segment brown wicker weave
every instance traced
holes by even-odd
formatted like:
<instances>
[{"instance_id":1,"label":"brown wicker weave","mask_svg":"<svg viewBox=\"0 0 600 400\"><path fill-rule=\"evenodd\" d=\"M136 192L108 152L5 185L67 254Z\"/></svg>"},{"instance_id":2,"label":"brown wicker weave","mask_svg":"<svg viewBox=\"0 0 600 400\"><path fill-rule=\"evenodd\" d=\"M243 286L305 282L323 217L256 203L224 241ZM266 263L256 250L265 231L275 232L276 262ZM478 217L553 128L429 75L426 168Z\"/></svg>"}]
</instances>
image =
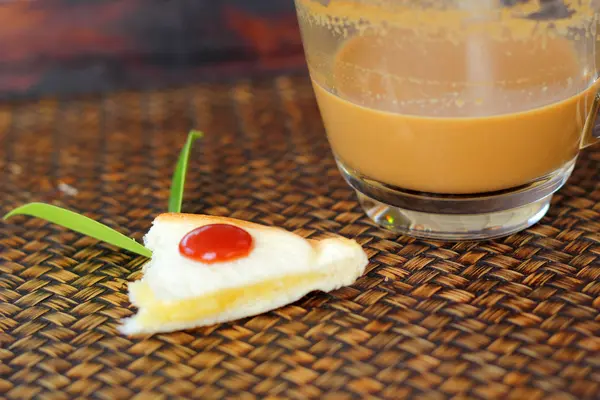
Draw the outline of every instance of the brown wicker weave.
<instances>
[{"instance_id":1,"label":"brown wicker weave","mask_svg":"<svg viewBox=\"0 0 600 400\"><path fill-rule=\"evenodd\" d=\"M318 237L334 231L359 240L372 259L367 274L352 286L329 294L315 293L290 306L257 317L196 330L136 339L119 336L115 329L119 319L133 314L126 295L126 282L138 278L144 259L36 219L20 217L0 225L0 396L12 399L120 398L325 398L472 398L559 399L600 398L600 184L597 173L600 149L585 151L569 184L557 195L549 215L534 228L498 241L453 244L412 239L379 229L362 214L352 192L341 179L331 157L309 83L303 78L282 77L265 81L207 85L161 92L124 93L74 101L47 100L0 107L1 212L34 200L52 202L86 214L139 239L149 227L153 217L166 209L171 172L187 132L192 126L208 132L205 139L195 144L183 211L231 216L284 227L308 237Z\"/></svg>"}]
</instances>

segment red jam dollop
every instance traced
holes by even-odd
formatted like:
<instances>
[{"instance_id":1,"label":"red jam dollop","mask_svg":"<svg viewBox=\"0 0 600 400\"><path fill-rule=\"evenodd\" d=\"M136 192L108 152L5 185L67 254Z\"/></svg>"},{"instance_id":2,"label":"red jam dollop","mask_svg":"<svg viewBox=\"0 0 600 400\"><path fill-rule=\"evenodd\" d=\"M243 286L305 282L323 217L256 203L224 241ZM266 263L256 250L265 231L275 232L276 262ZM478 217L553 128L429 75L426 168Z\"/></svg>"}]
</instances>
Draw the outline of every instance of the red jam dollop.
<instances>
[{"instance_id":1,"label":"red jam dollop","mask_svg":"<svg viewBox=\"0 0 600 400\"><path fill-rule=\"evenodd\" d=\"M247 256L251 252L253 241L252 237L248 232L241 228L233 225L225 224L209 224L195 229L186 234L180 242L179 247L180 254L185 257L198 261L209 264L234 260Z\"/></svg>"}]
</instances>

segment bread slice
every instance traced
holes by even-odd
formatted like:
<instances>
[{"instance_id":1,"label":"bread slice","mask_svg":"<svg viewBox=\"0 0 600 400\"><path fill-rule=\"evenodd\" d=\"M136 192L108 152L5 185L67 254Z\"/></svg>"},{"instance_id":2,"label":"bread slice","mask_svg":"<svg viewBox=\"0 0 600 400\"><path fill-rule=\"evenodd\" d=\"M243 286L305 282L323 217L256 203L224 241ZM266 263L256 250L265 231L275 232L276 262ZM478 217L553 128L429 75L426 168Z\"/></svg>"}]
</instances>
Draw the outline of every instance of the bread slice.
<instances>
[{"instance_id":1,"label":"bread slice","mask_svg":"<svg viewBox=\"0 0 600 400\"><path fill-rule=\"evenodd\" d=\"M319 241L308 240L285 230L230 218L203 215L166 213L158 216L145 238L145 244L153 253L153 257L144 267L142 279L129 284L129 300L139 309L136 315L125 320L120 329L122 333L129 335L175 331L234 320L263 313L294 302L312 291L319 290L327 292L351 284L363 273L368 261L366 254L356 241L343 238L330 238ZM178 245L185 234L198 227L216 223L232 224L245 230L253 237L253 248L248 256L236 260L211 264L207 264L184 257L179 252Z\"/></svg>"}]
</instances>

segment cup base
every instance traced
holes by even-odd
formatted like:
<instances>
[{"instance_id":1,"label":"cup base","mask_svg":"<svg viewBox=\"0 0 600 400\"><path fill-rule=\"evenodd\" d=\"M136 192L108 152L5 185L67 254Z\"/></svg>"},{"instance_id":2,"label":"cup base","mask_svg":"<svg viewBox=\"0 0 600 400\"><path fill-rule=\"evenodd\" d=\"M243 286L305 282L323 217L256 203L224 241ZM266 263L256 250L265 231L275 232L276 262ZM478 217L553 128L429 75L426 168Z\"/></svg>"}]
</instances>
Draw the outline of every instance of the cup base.
<instances>
[{"instance_id":1,"label":"cup base","mask_svg":"<svg viewBox=\"0 0 600 400\"><path fill-rule=\"evenodd\" d=\"M463 215L449 214L438 214L424 213L392 206L384 204L357 191L359 202L366 213L374 222L383 227L399 233L418 238L451 241L484 240L502 237L518 232L535 224L546 214L550 205L551 195L533 203L507 210L480 214Z\"/></svg>"},{"instance_id":2,"label":"cup base","mask_svg":"<svg viewBox=\"0 0 600 400\"><path fill-rule=\"evenodd\" d=\"M338 165L342 174L346 180L357 192L359 201L366 214L379 225L391 230L414 237L451 241L482 240L503 237L527 228L539 221L548 211L553 194L562 187L571 174L576 160L572 160L557 170L523 186L497 192L468 195L445 195L410 191L384 184L365 177L347 167L338 159Z\"/></svg>"}]
</instances>

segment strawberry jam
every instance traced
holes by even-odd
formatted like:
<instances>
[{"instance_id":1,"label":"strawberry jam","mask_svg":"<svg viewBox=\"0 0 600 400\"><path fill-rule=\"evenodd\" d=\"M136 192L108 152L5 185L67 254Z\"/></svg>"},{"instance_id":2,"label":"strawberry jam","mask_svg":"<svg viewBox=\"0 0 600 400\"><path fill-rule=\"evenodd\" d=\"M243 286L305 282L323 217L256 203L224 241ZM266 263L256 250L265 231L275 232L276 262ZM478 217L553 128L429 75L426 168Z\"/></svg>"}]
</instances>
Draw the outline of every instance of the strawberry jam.
<instances>
[{"instance_id":1,"label":"strawberry jam","mask_svg":"<svg viewBox=\"0 0 600 400\"><path fill-rule=\"evenodd\" d=\"M243 229L233 225L225 224L210 224L195 229L186 234L180 242L179 247L180 254L188 258L208 264L229 261L241 258L246 256L250 253L253 242L252 236Z\"/></svg>"}]
</instances>

